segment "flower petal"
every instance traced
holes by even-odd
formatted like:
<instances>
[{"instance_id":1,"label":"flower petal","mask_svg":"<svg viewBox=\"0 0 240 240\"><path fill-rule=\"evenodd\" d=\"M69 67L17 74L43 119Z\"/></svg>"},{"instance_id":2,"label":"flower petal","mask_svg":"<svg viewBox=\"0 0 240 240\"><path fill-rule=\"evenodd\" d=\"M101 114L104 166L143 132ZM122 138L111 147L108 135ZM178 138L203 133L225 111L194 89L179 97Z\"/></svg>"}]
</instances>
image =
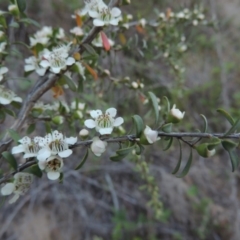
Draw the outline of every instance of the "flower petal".
<instances>
[{"instance_id":1,"label":"flower petal","mask_svg":"<svg viewBox=\"0 0 240 240\"><path fill-rule=\"evenodd\" d=\"M49 61L45 60L43 60L40 62L40 66L45 67L43 68L48 68L50 65Z\"/></svg>"},{"instance_id":2,"label":"flower petal","mask_svg":"<svg viewBox=\"0 0 240 240\"><path fill-rule=\"evenodd\" d=\"M71 138L66 138L65 141L67 143L70 145L74 145L77 141L77 137L69 137Z\"/></svg>"},{"instance_id":3,"label":"flower petal","mask_svg":"<svg viewBox=\"0 0 240 240\"><path fill-rule=\"evenodd\" d=\"M114 6L111 10L111 14L113 17L117 17L121 15L121 10L119 8L115 7Z\"/></svg>"},{"instance_id":4,"label":"flower petal","mask_svg":"<svg viewBox=\"0 0 240 240\"><path fill-rule=\"evenodd\" d=\"M120 18L114 18L116 19L111 19L109 22L110 24L115 26L118 25L119 19Z\"/></svg>"},{"instance_id":5,"label":"flower petal","mask_svg":"<svg viewBox=\"0 0 240 240\"><path fill-rule=\"evenodd\" d=\"M66 65L70 66L71 65L75 63L75 59L71 57L68 57L66 61Z\"/></svg>"},{"instance_id":6,"label":"flower petal","mask_svg":"<svg viewBox=\"0 0 240 240\"><path fill-rule=\"evenodd\" d=\"M52 180L56 180L60 177L60 173L58 172L48 172L47 175L48 179Z\"/></svg>"},{"instance_id":7,"label":"flower petal","mask_svg":"<svg viewBox=\"0 0 240 240\"><path fill-rule=\"evenodd\" d=\"M95 18L99 17L99 13L96 11L89 10L88 13L90 17ZM83 10L84 10L84 9L83 8Z\"/></svg>"},{"instance_id":8,"label":"flower petal","mask_svg":"<svg viewBox=\"0 0 240 240\"><path fill-rule=\"evenodd\" d=\"M40 76L44 76L46 72L46 68L39 68L37 69L36 70L37 74Z\"/></svg>"},{"instance_id":9,"label":"flower petal","mask_svg":"<svg viewBox=\"0 0 240 240\"><path fill-rule=\"evenodd\" d=\"M8 195L12 194L15 188L15 185L12 183L8 183L3 187L1 189L1 194L4 195Z\"/></svg>"},{"instance_id":10,"label":"flower petal","mask_svg":"<svg viewBox=\"0 0 240 240\"><path fill-rule=\"evenodd\" d=\"M24 67L24 71L27 72L35 70L35 66L31 65L25 65Z\"/></svg>"},{"instance_id":11,"label":"flower petal","mask_svg":"<svg viewBox=\"0 0 240 240\"><path fill-rule=\"evenodd\" d=\"M93 110L91 111L90 112L90 116L95 119L96 118L101 115L102 115L102 111L100 110Z\"/></svg>"},{"instance_id":12,"label":"flower petal","mask_svg":"<svg viewBox=\"0 0 240 240\"><path fill-rule=\"evenodd\" d=\"M113 125L114 125L114 127L120 126L124 121L122 117L117 117L119 118L116 118Z\"/></svg>"},{"instance_id":13,"label":"flower petal","mask_svg":"<svg viewBox=\"0 0 240 240\"><path fill-rule=\"evenodd\" d=\"M63 158L69 157L72 153L72 150L71 149L67 149L67 150L60 152L58 152L58 155Z\"/></svg>"},{"instance_id":14,"label":"flower petal","mask_svg":"<svg viewBox=\"0 0 240 240\"><path fill-rule=\"evenodd\" d=\"M6 105L11 103L11 100L10 99L6 99L6 98L0 96L0 104Z\"/></svg>"},{"instance_id":15,"label":"flower petal","mask_svg":"<svg viewBox=\"0 0 240 240\"><path fill-rule=\"evenodd\" d=\"M106 23L99 19L94 19L93 23L95 27L96 26L104 26L105 24Z\"/></svg>"},{"instance_id":16,"label":"flower petal","mask_svg":"<svg viewBox=\"0 0 240 240\"><path fill-rule=\"evenodd\" d=\"M90 119L86 120L85 119L84 125L89 128L91 129L96 127L96 124L94 120Z\"/></svg>"},{"instance_id":17,"label":"flower petal","mask_svg":"<svg viewBox=\"0 0 240 240\"><path fill-rule=\"evenodd\" d=\"M42 148L38 153L37 158L39 161L44 161L49 157L51 156L51 151L48 147L44 147L46 148Z\"/></svg>"},{"instance_id":18,"label":"flower petal","mask_svg":"<svg viewBox=\"0 0 240 240\"><path fill-rule=\"evenodd\" d=\"M12 154L16 154L20 153L25 152L25 148L24 145L19 145L14 147L13 147L11 152Z\"/></svg>"},{"instance_id":19,"label":"flower petal","mask_svg":"<svg viewBox=\"0 0 240 240\"><path fill-rule=\"evenodd\" d=\"M113 130L113 128L100 128L99 131L100 134L103 135L107 134L111 134Z\"/></svg>"},{"instance_id":20,"label":"flower petal","mask_svg":"<svg viewBox=\"0 0 240 240\"><path fill-rule=\"evenodd\" d=\"M106 110L106 114L108 114L112 117L114 118L116 116L117 112L118 111L114 108L110 108Z\"/></svg>"}]
</instances>

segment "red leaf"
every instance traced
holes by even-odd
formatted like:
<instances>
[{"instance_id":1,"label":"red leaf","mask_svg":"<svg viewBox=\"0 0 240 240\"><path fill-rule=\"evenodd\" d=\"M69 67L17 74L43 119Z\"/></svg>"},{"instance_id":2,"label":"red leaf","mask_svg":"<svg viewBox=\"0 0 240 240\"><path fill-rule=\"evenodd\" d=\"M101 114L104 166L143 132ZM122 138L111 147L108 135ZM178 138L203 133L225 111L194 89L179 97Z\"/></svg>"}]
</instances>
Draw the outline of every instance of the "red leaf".
<instances>
[{"instance_id":1,"label":"red leaf","mask_svg":"<svg viewBox=\"0 0 240 240\"><path fill-rule=\"evenodd\" d=\"M103 46L106 51L109 51L111 47L108 39L105 33L103 31L99 34L101 34L101 38L103 43Z\"/></svg>"}]
</instances>

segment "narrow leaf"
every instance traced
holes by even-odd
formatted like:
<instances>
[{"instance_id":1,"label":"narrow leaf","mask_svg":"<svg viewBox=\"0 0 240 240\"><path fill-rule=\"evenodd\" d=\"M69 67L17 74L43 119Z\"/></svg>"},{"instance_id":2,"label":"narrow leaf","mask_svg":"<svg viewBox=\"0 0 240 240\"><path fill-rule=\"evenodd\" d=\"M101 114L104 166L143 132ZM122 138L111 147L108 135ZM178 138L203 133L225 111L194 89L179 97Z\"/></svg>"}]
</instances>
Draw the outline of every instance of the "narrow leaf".
<instances>
[{"instance_id":1,"label":"narrow leaf","mask_svg":"<svg viewBox=\"0 0 240 240\"><path fill-rule=\"evenodd\" d=\"M132 118L135 126L136 132L136 136L139 137L140 137L140 136L144 129L144 124L142 118L138 115L134 115Z\"/></svg>"},{"instance_id":2,"label":"narrow leaf","mask_svg":"<svg viewBox=\"0 0 240 240\"><path fill-rule=\"evenodd\" d=\"M30 124L27 130L27 134L31 134L35 129L35 124Z\"/></svg>"},{"instance_id":3,"label":"narrow leaf","mask_svg":"<svg viewBox=\"0 0 240 240\"><path fill-rule=\"evenodd\" d=\"M9 152L6 151L2 153L2 155L7 161L10 166L15 170L17 170L18 164L17 166L17 162L14 156Z\"/></svg>"},{"instance_id":4,"label":"narrow leaf","mask_svg":"<svg viewBox=\"0 0 240 240\"><path fill-rule=\"evenodd\" d=\"M142 145L138 143L137 142L136 149L136 153L137 155L141 155L144 150L144 149L143 145Z\"/></svg>"},{"instance_id":5,"label":"narrow leaf","mask_svg":"<svg viewBox=\"0 0 240 240\"><path fill-rule=\"evenodd\" d=\"M135 145L132 146L127 148L123 148L116 151L117 155L122 156L127 156L131 151L132 153L132 151L135 147Z\"/></svg>"},{"instance_id":6,"label":"narrow leaf","mask_svg":"<svg viewBox=\"0 0 240 240\"><path fill-rule=\"evenodd\" d=\"M188 160L184 168L179 176L176 177L181 178L185 176L186 176L190 169L192 162L192 149L191 147L190 155Z\"/></svg>"},{"instance_id":7,"label":"narrow leaf","mask_svg":"<svg viewBox=\"0 0 240 240\"><path fill-rule=\"evenodd\" d=\"M217 112L221 114L228 120L231 125L235 124L234 123L234 119L230 116L231 115L224 110L222 109L217 109Z\"/></svg>"},{"instance_id":8,"label":"narrow leaf","mask_svg":"<svg viewBox=\"0 0 240 240\"><path fill-rule=\"evenodd\" d=\"M91 45L87 44L83 44L83 46L86 50L88 52L93 55L97 55L96 51L95 50Z\"/></svg>"},{"instance_id":9,"label":"narrow leaf","mask_svg":"<svg viewBox=\"0 0 240 240\"><path fill-rule=\"evenodd\" d=\"M106 35L102 30L100 33L103 45L104 49L107 51L109 51L111 47L109 40Z\"/></svg>"},{"instance_id":10,"label":"narrow leaf","mask_svg":"<svg viewBox=\"0 0 240 240\"><path fill-rule=\"evenodd\" d=\"M176 174L179 170L181 165L182 157L182 148L180 140L178 139L180 150L180 154L179 159L177 165L173 171L172 170L172 174Z\"/></svg>"},{"instance_id":11,"label":"narrow leaf","mask_svg":"<svg viewBox=\"0 0 240 240\"><path fill-rule=\"evenodd\" d=\"M82 63L87 69L89 73L93 76L94 80L97 80L98 78L97 72L87 64L86 63Z\"/></svg>"},{"instance_id":12,"label":"narrow leaf","mask_svg":"<svg viewBox=\"0 0 240 240\"><path fill-rule=\"evenodd\" d=\"M232 172L234 172L238 166L239 165L239 161L236 155L233 150L229 150L231 151L228 151L231 162L232 168Z\"/></svg>"},{"instance_id":13,"label":"narrow leaf","mask_svg":"<svg viewBox=\"0 0 240 240\"><path fill-rule=\"evenodd\" d=\"M240 126L240 117L232 126L229 130L230 131L228 131L223 135L226 136L236 131Z\"/></svg>"},{"instance_id":14,"label":"narrow leaf","mask_svg":"<svg viewBox=\"0 0 240 240\"><path fill-rule=\"evenodd\" d=\"M163 151L167 151L171 146L173 142L173 138L170 138L170 139L167 145L163 150Z\"/></svg>"},{"instance_id":15,"label":"narrow leaf","mask_svg":"<svg viewBox=\"0 0 240 240\"><path fill-rule=\"evenodd\" d=\"M204 122L204 128L203 133L206 133L208 128L208 122L206 118L203 114L201 114L199 115L203 118Z\"/></svg>"},{"instance_id":16,"label":"narrow leaf","mask_svg":"<svg viewBox=\"0 0 240 240\"><path fill-rule=\"evenodd\" d=\"M5 108L4 109L5 113L15 118L16 116L15 112L9 109Z\"/></svg>"},{"instance_id":17,"label":"narrow leaf","mask_svg":"<svg viewBox=\"0 0 240 240\"><path fill-rule=\"evenodd\" d=\"M86 161L88 156L88 148L83 158L80 163L75 169L76 170L81 169L79 168L83 168L82 167Z\"/></svg>"},{"instance_id":18,"label":"narrow leaf","mask_svg":"<svg viewBox=\"0 0 240 240\"><path fill-rule=\"evenodd\" d=\"M170 103L167 97L165 96L162 98L166 101L167 105L167 114L170 110Z\"/></svg>"},{"instance_id":19,"label":"narrow leaf","mask_svg":"<svg viewBox=\"0 0 240 240\"><path fill-rule=\"evenodd\" d=\"M14 130L12 129L10 129L8 130L9 134L14 141L17 142L18 142L18 141L20 138L19 134Z\"/></svg>"},{"instance_id":20,"label":"narrow leaf","mask_svg":"<svg viewBox=\"0 0 240 240\"><path fill-rule=\"evenodd\" d=\"M82 27L82 23L83 24L81 16L77 14L75 14L76 18L76 22L78 27Z\"/></svg>"},{"instance_id":21,"label":"narrow leaf","mask_svg":"<svg viewBox=\"0 0 240 240\"><path fill-rule=\"evenodd\" d=\"M154 93L150 92L148 92L149 97L152 104L153 109L154 109L156 124L158 123L159 119L159 111L158 102L157 98Z\"/></svg>"},{"instance_id":22,"label":"narrow leaf","mask_svg":"<svg viewBox=\"0 0 240 240\"><path fill-rule=\"evenodd\" d=\"M20 12L24 12L26 8L26 0L17 0L17 4Z\"/></svg>"},{"instance_id":23,"label":"narrow leaf","mask_svg":"<svg viewBox=\"0 0 240 240\"><path fill-rule=\"evenodd\" d=\"M115 162L116 162L120 161L126 157L124 156L116 155L111 157L110 156L110 160L111 160Z\"/></svg>"},{"instance_id":24,"label":"narrow leaf","mask_svg":"<svg viewBox=\"0 0 240 240\"><path fill-rule=\"evenodd\" d=\"M76 84L72 79L65 75L63 75L63 79L64 79L66 83L72 91L76 92L77 90L77 85Z\"/></svg>"},{"instance_id":25,"label":"narrow leaf","mask_svg":"<svg viewBox=\"0 0 240 240\"><path fill-rule=\"evenodd\" d=\"M40 178L42 177L42 172L39 167L38 164L35 164L23 170L23 172L26 172L34 175Z\"/></svg>"}]
</instances>

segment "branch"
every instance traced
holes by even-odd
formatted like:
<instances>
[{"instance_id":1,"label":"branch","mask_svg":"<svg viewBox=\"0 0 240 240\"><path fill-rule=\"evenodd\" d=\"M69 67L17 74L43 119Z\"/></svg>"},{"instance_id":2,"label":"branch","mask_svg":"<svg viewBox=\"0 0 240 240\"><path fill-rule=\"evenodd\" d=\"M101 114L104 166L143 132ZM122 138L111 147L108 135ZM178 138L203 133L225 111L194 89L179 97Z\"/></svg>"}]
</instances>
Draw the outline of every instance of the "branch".
<instances>
[{"instance_id":1,"label":"branch","mask_svg":"<svg viewBox=\"0 0 240 240\"><path fill-rule=\"evenodd\" d=\"M221 139L240 139L240 133L226 135L223 133L196 133L188 132L182 133L176 132L168 133L162 132L158 132L158 136L161 137L169 137L178 138L189 137L208 138L217 137ZM120 143L129 141L134 142L138 142L138 138L134 135L123 135L125 136L113 137L103 137L100 139L109 143ZM20 172L29 167L37 163L37 160L31 160L19 166L18 170L6 175L0 179L0 184L1 184L7 181L18 172ZM69 147L71 149L76 148L82 146L88 147L92 142L92 140L87 140L83 141L80 141L73 145ZM190 146L193 147L193 146L194 145Z\"/></svg>"}]
</instances>

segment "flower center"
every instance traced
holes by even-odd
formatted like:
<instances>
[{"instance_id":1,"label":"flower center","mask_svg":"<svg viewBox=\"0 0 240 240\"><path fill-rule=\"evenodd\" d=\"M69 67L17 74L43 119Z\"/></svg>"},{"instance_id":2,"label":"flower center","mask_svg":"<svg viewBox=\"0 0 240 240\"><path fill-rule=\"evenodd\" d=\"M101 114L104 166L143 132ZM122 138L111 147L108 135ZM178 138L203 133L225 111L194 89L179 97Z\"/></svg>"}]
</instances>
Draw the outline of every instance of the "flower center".
<instances>
[{"instance_id":1,"label":"flower center","mask_svg":"<svg viewBox=\"0 0 240 240\"><path fill-rule=\"evenodd\" d=\"M26 151L27 149L28 153L36 153L40 150L40 146L36 143L32 143L28 145Z\"/></svg>"},{"instance_id":2,"label":"flower center","mask_svg":"<svg viewBox=\"0 0 240 240\"><path fill-rule=\"evenodd\" d=\"M61 152L68 149L68 145L62 140L56 140L54 141L49 144L49 146L52 151L52 152L56 152L55 153Z\"/></svg>"},{"instance_id":3,"label":"flower center","mask_svg":"<svg viewBox=\"0 0 240 240\"><path fill-rule=\"evenodd\" d=\"M103 114L99 116L98 117L96 120L97 126L100 128L111 128L113 125L114 120L113 119L110 115L106 113L107 114Z\"/></svg>"},{"instance_id":4,"label":"flower center","mask_svg":"<svg viewBox=\"0 0 240 240\"><path fill-rule=\"evenodd\" d=\"M105 21L109 21L111 19L111 15L110 10L109 8L105 8L100 11L101 17L102 20Z\"/></svg>"},{"instance_id":5,"label":"flower center","mask_svg":"<svg viewBox=\"0 0 240 240\"><path fill-rule=\"evenodd\" d=\"M46 168L49 170L54 171L58 171L61 167L61 162L60 160L56 158L57 159L54 159L50 161L47 162Z\"/></svg>"},{"instance_id":6,"label":"flower center","mask_svg":"<svg viewBox=\"0 0 240 240\"><path fill-rule=\"evenodd\" d=\"M50 63L52 67L58 67L56 68L60 67L61 68L66 65L66 61L65 58L62 57L61 53L57 52L52 52L49 59Z\"/></svg>"}]
</instances>

